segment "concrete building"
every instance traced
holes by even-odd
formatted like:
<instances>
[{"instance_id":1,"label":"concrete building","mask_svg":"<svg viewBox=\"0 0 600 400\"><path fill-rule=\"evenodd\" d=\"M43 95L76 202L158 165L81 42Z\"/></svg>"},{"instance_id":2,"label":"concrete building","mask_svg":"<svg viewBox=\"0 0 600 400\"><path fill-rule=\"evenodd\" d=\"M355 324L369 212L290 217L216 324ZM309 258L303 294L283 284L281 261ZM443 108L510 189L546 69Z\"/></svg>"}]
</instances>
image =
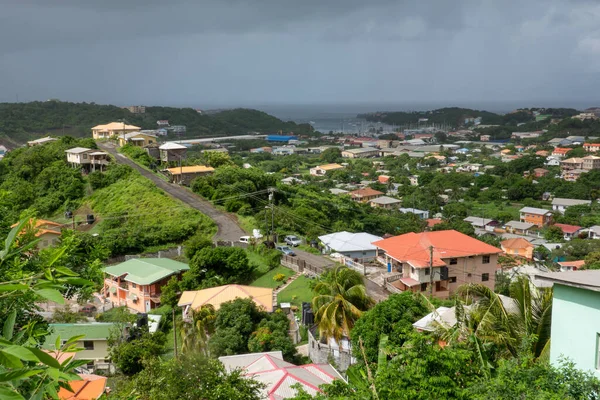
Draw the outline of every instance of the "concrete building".
<instances>
[{"instance_id":1,"label":"concrete building","mask_svg":"<svg viewBox=\"0 0 600 400\"><path fill-rule=\"evenodd\" d=\"M391 284L399 291L423 292L430 293L437 297L448 298L455 293L459 286L468 283L480 283L493 290L495 282L495 274L497 267L497 257L502 250L456 231L452 230L404 234L372 243L378 248L378 260L383 261L389 271L397 271L403 275Z\"/></svg>"},{"instance_id":2,"label":"concrete building","mask_svg":"<svg viewBox=\"0 0 600 400\"><path fill-rule=\"evenodd\" d=\"M567 357L574 363L576 368L589 371L600 377L600 270L586 270L585 271L545 273L537 274L536 278L553 284L553 293L550 358L551 363L558 366L562 356Z\"/></svg>"},{"instance_id":3,"label":"concrete building","mask_svg":"<svg viewBox=\"0 0 600 400\"><path fill-rule=\"evenodd\" d=\"M106 299L116 306L125 306L140 313L148 313L152 308L157 308L160 304L161 288L174 276L180 276L189 269L189 265L166 258L139 258L129 260L116 265L104 268L105 275L103 292Z\"/></svg>"},{"instance_id":4,"label":"concrete building","mask_svg":"<svg viewBox=\"0 0 600 400\"><path fill-rule=\"evenodd\" d=\"M119 146L124 146L127 144L139 147L144 147L150 144L157 142L157 137L153 134L138 132L131 132L118 135L118 142Z\"/></svg>"},{"instance_id":5,"label":"concrete building","mask_svg":"<svg viewBox=\"0 0 600 400\"><path fill-rule=\"evenodd\" d=\"M504 252L508 255L523 257L529 260L533 260L533 254L534 246L530 242L523 238L514 238L512 239L508 239L501 242L501 247Z\"/></svg>"},{"instance_id":6,"label":"concrete building","mask_svg":"<svg viewBox=\"0 0 600 400\"><path fill-rule=\"evenodd\" d=\"M554 198L552 201L552 210L564 214L564 213L568 207L578 205L591 205L591 200L583 200L563 198Z\"/></svg>"},{"instance_id":7,"label":"concrete building","mask_svg":"<svg viewBox=\"0 0 600 400\"><path fill-rule=\"evenodd\" d=\"M139 131L142 128L133 125L129 125L123 122L113 122L103 125L98 125L92 128L92 135L94 140L103 139L109 139L117 136L123 134Z\"/></svg>"},{"instance_id":8,"label":"concrete building","mask_svg":"<svg viewBox=\"0 0 600 400\"><path fill-rule=\"evenodd\" d=\"M549 210L539 208L529 207L524 207L519 210L520 214L520 221L532 224L538 227L543 227L549 225L553 219L552 212Z\"/></svg>"},{"instance_id":9,"label":"concrete building","mask_svg":"<svg viewBox=\"0 0 600 400\"><path fill-rule=\"evenodd\" d=\"M159 155L162 162L168 163L175 162L179 162L186 158L187 148L186 146L173 142L168 142L159 146Z\"/></svg>"},{"instance_id":10,"label":"concrete building","mask_svg":"<svg viewBox=\"0 0 600 400\"><path fill-rule=\"evenodd\" d=\"M144 106L128 106L124 108L128 109L131 113L136 114L142 114L146 112L146 107Z\"/></svg>"},{"instance_id":11,"label":"concrete building","mask_svg":"<svg viewBox=\"0 0 600 400\"><path fill-rule=\"evenodd\" d=\"M383 196L373 199L369 202L372 207L376 208L391 209L395 209L399 208L402 202L401 200L394 198L386 196Z\"/></svg>"},{"instance_id":12,"label":"concrete building","mask_svg":"<svg viewBox=\"0 0 600 400\"><path fill-rule=\"evenodd\" d=\"M350 149L342 151L341 155L345 158L364 158L379 157L379 150L375 148L366 147L364 148Z\"/></svg>"},{"instance_id":13,"label":"concrete building","mask_svg":"<svg viewBox=\"0 0 600 400\"><path fill-rule=\"evenodd\" d=\"M98 170L102 171L109 163L109 157L108 153L92 149L77 147L65 151L67 155L67 161L71 166L88 170L94 171Z\"/></svg>"},{"instance_id":14,"label":"concrete building","mask_svg":"<svg viewBox=\"0 0 600 400\"><path fill-rule=\"evenodd\" d=\"M583 146L585 151L591 153L595 153L600 151L600 143L584 143L584 145Z\"/></svg>"},{"instance_id":15,"label":"concrete building","mask_svg":"<svg viewBox=\"0 0 600 400\"><path fill-rule=\"evenodd\" d=\"M421 219L428 219L429 217L429 211L416 209L417 208L399 208L399 211L405 214L410 213L415 215Z\"/></svg>"},{"instance_id":16,"label":"concrete building","mask_svg":"<svg viewBox=\"0 0 600 400\"><path fill-rule=\"evenodd\" d=\"M532 223L517 221L508 221L505 225L507 232L520 235L528 235L532 229L536 229L536 225Z\"/></svg>"},{"instance_id":17,"label":"concrete building","mask_svg":"<svg viewBox=\"0 0 600 400\"><path fill-rule=\"evenodd\" d=\"M196 177L208 175L212 174L214 172L214 168L201 165L194 166L187 166L168 168L166 171L170 178L171 182L187 186L189 186Z\"/></svg>"},{"instance_id":18,"label":"concrete building","mask_svg":"<svg viewBox=\"0 0 600 400\"><path fill-rule=\"evenodd\" d=\"M352 191L349 193L353 201L365 203L384 195L385 194L381 192L368 187L366 188L360 189Z\"/></svg>"},{"instance_id":19,"label":"concrete building","mask_svg":"<svg viewBox=\"0 0 600 400\"><path fill-rule=\"evenodd\" d=\"M41 250L42 249L55 246L60 243L61 231L63 225L52 221L32 218L24 225L22 233L32 232L37 240L36 248ZM17 222L10 227L13 228L19 225Z\"/></svg>"},{"instance_id":20,"label":"concrete building","mask_svg":"<svg viewBox=\"0 0 600 400\"><path fill-rule=\"evenodd\" d=\"M349 258L370 261L376 257L377 249L372 243L376 241L382 240L382 237L363 232L359 233L353 233L345 231L319 236L319 239L323 245L325 253L339 253Z\"/></svg>"},{"instance_id":21,"label":"concrete building","mask_svg":"<svg viewBox=\"0 0 600 400\"><path fill-rule=\"evenodd\" d=\"M600 157L598 156L589 155L582 158L582 169L587 171L600 169Z\"/></svg>"}]
</instances>

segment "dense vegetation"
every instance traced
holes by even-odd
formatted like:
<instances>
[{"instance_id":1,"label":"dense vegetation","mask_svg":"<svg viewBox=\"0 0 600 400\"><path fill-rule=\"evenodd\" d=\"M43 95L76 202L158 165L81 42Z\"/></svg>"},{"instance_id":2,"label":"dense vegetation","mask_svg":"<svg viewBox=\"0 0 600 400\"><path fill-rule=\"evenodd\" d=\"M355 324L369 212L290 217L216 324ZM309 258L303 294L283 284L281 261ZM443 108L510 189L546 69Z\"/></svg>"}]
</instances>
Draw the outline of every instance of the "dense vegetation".
<instances>
[{"instance_id":1,"label":"dense vegetation","mask_svg":"<svg viewBox=\"0 0 600 400\"><path fill-rule=\"evenodd\" d=\"M446 124L456 128L469 125L464 119L481 117L481 124L488 125L507 125L513 128L518 124L522 123L535 122L537 117L532 113L536 111L548 118L560 118L569 117L578 114L578 110L565 108L541 108L520 109L514 112L502 115L490 112L464 108L451 107L427 111L397 112L383 112L385 111L358 115L368 121L381 122L388 124L401 125L414 124L418 123L420 119L424 118L428 119L427 123Z\"/></svg>"},{"instance_id":2,"label":"dense vegetation","mask_svg":"<svg viewBox=\"0 0 600 400\"><path fill-rule=\"evenodd\" d=\"M92 126L116 121L125 121L129 124L139 126L143 129L157 129L156 120L169 120L171 125L184 125L188 128L183 137L194 137L245 134L251 132L273 133L281 131L285 133L309 133L312 129L308 124L298 125L292 122L285 122L260 111L249 109L241 109L227 110L211 114L199 113L191 108L155 107L146 107L145 114L132 114L129 110L111 105L100 105L93 103L72 103L52 100L53 101L22 103L0 103L0 140L2 136L14 145L46 134L59 135L68 134L74 136L90 136Z\"/></svg>"},{"instance_id":3,"label":"dense vegetation","mask_svg":"<svg viewBox=\"0 0 600 400\"><path fill-rule=\"evenodd\" d=\"M80 170L69 167L66 162L65 150L74 147L96 148L92 139L78 139L63 137L58 141L39 146L21 148L10 152L0 162L0 231L6 233L9 227L24 215L55 220L69 226L71 221L63 219L63 213L68 210L74 212L78 223L84 219L86 214L93 213L100 221L94 230L100 234L99 239L107 252L104 256L141 251L148 247L182 242L199 230L210 237L214 232L214 224L207 217L170 197L137 172L127 166L111 164L106 172L94 172L84 176Z\"/></svg>"}]
</instances>

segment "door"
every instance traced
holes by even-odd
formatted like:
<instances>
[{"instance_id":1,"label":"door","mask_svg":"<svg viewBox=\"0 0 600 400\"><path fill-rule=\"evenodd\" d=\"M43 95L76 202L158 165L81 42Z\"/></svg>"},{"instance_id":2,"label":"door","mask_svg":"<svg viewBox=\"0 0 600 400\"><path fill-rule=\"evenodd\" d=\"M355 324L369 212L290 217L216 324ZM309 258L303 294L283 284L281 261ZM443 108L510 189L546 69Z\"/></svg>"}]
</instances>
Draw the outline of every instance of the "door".
<instances>
[{"instance_id":1,"label":"door","mask_svg":"<svg viewBox=\"0 0 600 400\"><path fill-rule=\"evenodd\" d=\"M145 311L148 312L151 310L151 302L150 300L146 300L145 303Z\"/></svg>"}]
</instances>

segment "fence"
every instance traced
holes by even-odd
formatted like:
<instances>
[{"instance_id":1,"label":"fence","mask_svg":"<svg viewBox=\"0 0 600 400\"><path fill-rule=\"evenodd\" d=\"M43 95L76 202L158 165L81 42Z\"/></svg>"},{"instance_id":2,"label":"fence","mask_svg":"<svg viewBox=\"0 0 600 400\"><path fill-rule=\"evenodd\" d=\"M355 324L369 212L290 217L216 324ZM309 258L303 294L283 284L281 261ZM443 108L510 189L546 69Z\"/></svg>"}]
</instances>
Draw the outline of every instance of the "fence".
<instances>
[{"instance_id":1,"label":"fence","mask_svg":"<svg viewBox=\"0 0 600 400\"><path fill-rule=\"evenodd\" d=\"M384 278L384 287L389 291L392 293L399 293L403 292L391 283L394 282L402 278L402 273L390 276Z\"/></svg>"},{"instance_id":2,"label":"fence","mask_svg":"<svg viewBox=\"0 0 600 400\"><path fill-rule=\"evenodd\" d=\"M355 270L361 274L366 276L366 269L365 265L351 259L352 258L343 257L342 260L343 260L343 264Z\"/></svg>"},{"instance_id":3,"label":"fence","mask_svg":"<svg viewBox=\"0 0 600 400\"><path fill-rule=\"evenodd\" d=\"M281 260L281 265L291 269L298 272L317 276L321 274L325 271L325 267L316 266L309 263L304 260L294 257L286 255L282 255Z\"/></svg>"}]
</instances>

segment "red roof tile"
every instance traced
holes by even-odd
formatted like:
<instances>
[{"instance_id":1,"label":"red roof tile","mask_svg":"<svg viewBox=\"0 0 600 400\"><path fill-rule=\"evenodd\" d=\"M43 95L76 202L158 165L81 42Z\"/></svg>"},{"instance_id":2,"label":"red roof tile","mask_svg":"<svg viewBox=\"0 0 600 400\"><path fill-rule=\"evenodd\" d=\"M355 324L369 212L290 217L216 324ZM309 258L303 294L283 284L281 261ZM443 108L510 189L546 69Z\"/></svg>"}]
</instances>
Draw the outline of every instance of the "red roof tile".
<instances>
[{"instance_id":1,"label":"red roof tile","mask_svg":"<svg viewBox=\"0 0 600 400\"><path fill-rule=\"evenodd\" d=\"M560 227L564 234L572 234L577 232L582 229L582 227L573 225L556 223L558 224L554 224L554 226Z\"/></svg>"},{"instance_id":2,"label":"red roof tile","mask_svg":"<svg viewBox=\"0 0 600 400\"><path fill-rule=\"evenodd\" d=\"M428 227L432 227L443 222L443 220L438 218L431 218L433 219L428 219L426 220Z\"/></svg>"},{"instance_id":3,"label":"red roof tile","mask_svg":"<svg viewBox=\"0 0 600 400\"><path fill-rule=\"evenodd\" d=\"M446 265L444 259L463 257L474 255L491 254L501 253L502 250L454 230L445 230L443 231L417 233L409 233L374 242L372 244L386 251L388 255L401 262L407 262L416 267L421 268L428 267L430 260L430 247L433 247L433 266L442 266Z\"/></svg>"}]
</instances>

